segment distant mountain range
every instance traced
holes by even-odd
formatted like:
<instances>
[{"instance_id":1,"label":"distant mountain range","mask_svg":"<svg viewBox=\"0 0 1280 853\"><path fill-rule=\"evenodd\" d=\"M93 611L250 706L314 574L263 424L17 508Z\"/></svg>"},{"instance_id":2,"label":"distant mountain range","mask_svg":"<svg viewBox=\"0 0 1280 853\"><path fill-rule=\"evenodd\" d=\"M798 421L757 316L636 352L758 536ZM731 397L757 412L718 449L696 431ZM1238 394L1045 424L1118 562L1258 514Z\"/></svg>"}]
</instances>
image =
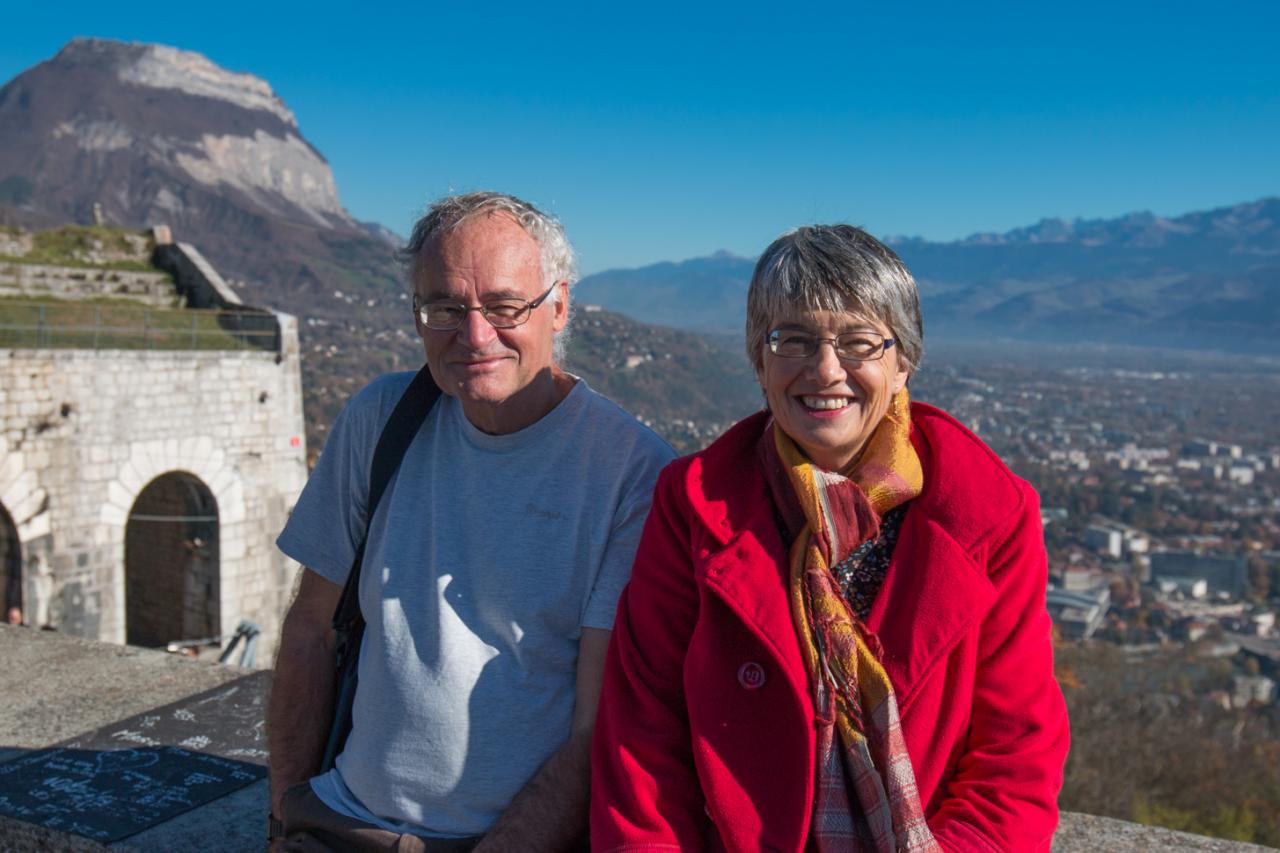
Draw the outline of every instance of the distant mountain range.
<instances>
[{"instance_id":1,"label":"distant mountain range","mask_svg":"<svg viewBox=\"0 0 1280 853\"><path fill-rule=\"evenodd\" d=\"M0 224L42 227L95 221L136 228L169 223L178 239L195 243L238 288L247 303L291 312L302 319L305 404L313 448L348 395L376 373L417 366L423 357L410 323L408 292L393 252L398 237L380 225L359 222L344 209L329 165L303 135L292 112L265 80L220 68L199 54L153 45L79 38L0 88ZM1280 200L1266 200L1167 220L1142 213L1109 221L1045 221L1029 228L948 243L899 238L892 241L921 281L929 337L1128 342L1203 348L1276 350L1280 345ZM570 351L570 365L687 450L700 444L709 429L747 413L760 402L740 343L751 260L719 252L711 257L594 274L577 285L575 303L603 305L609 312L579 312L579 330Z\"/></svg>"},{"instance_id":2,"label":"distant mountain range","mask_svg":"<svg viewBox=\"0 0 1280 853\"><path fill-rule=\"evenodd\" d=\"M919 280L928 335L959 339L995 337L1062 342L1118 342L1187 348L1280 351L1280 199L1268 199L1166 219L1145 212L1108 220L1048 220L1003 234L979 234L960 241L941 243L911 237L888 240ZM692 329L741 334L745 317L745 295L754 262L720 252L712 257L595 274L578 284L579 298L644 320Z\"/></svg>"}]
</instances>

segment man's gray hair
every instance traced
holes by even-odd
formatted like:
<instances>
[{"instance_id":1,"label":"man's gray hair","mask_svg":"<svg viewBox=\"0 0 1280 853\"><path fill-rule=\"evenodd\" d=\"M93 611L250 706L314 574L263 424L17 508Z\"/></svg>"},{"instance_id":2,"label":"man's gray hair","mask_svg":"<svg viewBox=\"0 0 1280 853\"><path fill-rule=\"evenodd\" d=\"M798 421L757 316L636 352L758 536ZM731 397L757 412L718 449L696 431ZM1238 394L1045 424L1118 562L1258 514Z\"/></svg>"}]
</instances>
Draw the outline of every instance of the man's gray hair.
<instances>
[{"instance_id":1,"label":"man's gray hair","mask_svg":"<svg viewBox=\"0 0 1280 853\"><path fill-rule=\"evenodd\" d=\"M437 237L450 232L478 216L499 214L509 216L529 234L539 246L544 289L559 281L566 281L570 287L577 281L576 259L561 222L529 203L512 195L489 191L479 191L444 197L434 202L415 224L408 242L399 252L400 260L406 265L411 285L416 287L418 267L423 251ZM555 335L553 356L557 363L563 362L569 334L569 324ZM560 300L560 288L556 288L547 301L554 304Z\"/></svg>"},{"instance_id":2,"label":"man's gray hair","mask_svg":"<svg viewBox=\"0 0 1280 853\"><path fill-rule=\"evenodd\" d=\"M748 294L746 329L746 349L753 366L761 368L766 337L774 324L800 310L856 313L885 324L895 339L900 363L913 373L923 358L923 330L917 286L906 266L892 250L860 228L842 224L803 226L781 236L766 249L756 264Z\"/></svg>"}]
</instances>

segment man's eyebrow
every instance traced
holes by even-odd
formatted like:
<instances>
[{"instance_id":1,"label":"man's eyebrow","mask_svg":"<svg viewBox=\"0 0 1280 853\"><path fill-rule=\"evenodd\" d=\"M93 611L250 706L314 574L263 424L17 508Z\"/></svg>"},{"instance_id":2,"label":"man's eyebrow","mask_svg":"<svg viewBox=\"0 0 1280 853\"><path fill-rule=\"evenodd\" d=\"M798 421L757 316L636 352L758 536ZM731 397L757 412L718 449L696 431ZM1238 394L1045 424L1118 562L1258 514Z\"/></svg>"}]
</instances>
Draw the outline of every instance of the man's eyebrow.
<instances>
[{"instance_id":1,"label":"man's eyebrow","mask_svg":"<svg viewBox=\"0 0 1280 853\"><path fill-rule=\"evenodd\" d=\"M500 288L491 291L486 294L482 302L488 302L503 299L518 299L524 301L528 301L524 293L516 289L508 288ZM440 301L463 302L457 295L437 290L429 290L426 294L421 297L424 302Z\"/></svg>"}]
</instances>

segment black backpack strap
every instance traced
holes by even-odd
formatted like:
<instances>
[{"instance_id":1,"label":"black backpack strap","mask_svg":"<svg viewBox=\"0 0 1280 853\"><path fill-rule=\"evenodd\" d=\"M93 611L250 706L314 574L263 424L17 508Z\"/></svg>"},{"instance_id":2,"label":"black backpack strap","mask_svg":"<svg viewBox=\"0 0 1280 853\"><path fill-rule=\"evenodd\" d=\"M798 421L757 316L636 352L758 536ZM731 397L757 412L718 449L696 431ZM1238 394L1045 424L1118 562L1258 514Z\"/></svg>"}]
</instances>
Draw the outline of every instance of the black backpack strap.
<instances>
[{"instance_id":1,"label":"black backpack strap","mask_svg":"<svg viewBox=\"0 0 1280 853\"><path fill-rule=\"evenodd\" d=\"M337 681L335 685L333 719L321 766L322 772L331 769L351 729L351 712L358 679L358 657L365 624L359 605L359 584L368 531L366 527L365 535L357 549L332 621L336 633L335 662ZM378 440L372 461L366 519L371 523L382 495L441 392L432 379L428 366L424 366L413 379L395 407Z\"/></svg>"},{"instance_id":2,"label":"black backpack strap","mask_svg":"<svg viewBox=\"0 0 1280 853\"><path fill-rule=\"evenodd\" d=\"M428 367L424 365L416 375L399 400L381 433L373 455L367 506L367 523L371 523L383 493L399 466L406 452L441 392L432 378ZM333 619L333 628L338 629L351 624L359 616L358 589L368 530L359 545L340 600Z\"/></svg>"}]
</instances>

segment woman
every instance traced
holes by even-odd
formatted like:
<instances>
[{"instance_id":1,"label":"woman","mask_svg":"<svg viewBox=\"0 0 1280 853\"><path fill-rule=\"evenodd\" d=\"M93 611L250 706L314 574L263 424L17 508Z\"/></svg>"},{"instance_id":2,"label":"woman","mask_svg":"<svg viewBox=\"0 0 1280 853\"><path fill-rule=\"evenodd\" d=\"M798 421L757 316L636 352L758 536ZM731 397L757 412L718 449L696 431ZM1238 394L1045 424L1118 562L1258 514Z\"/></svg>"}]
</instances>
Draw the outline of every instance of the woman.
<instances>
[{"instance_id":1,"label":"woman","mask_svg":"<svg viewBox=\"0 0 1280 853\"><path fill-rule=\"evenodd\" d=\"M615 623L594 742L592 813L593 850L1047 850L1054 830L1069 732L1062 696L1053 678L1049 619L1045 608L1046 562L1036 494L972 434L940 409L908 402L907 381L922 356L922 329L916 284L895 253L864 232L849 226L814 226L793 231L771 244L756 266L748 297L747 344L768 409L741 422L705 450L665 469Z\"/></svg>"}]
</instances>

